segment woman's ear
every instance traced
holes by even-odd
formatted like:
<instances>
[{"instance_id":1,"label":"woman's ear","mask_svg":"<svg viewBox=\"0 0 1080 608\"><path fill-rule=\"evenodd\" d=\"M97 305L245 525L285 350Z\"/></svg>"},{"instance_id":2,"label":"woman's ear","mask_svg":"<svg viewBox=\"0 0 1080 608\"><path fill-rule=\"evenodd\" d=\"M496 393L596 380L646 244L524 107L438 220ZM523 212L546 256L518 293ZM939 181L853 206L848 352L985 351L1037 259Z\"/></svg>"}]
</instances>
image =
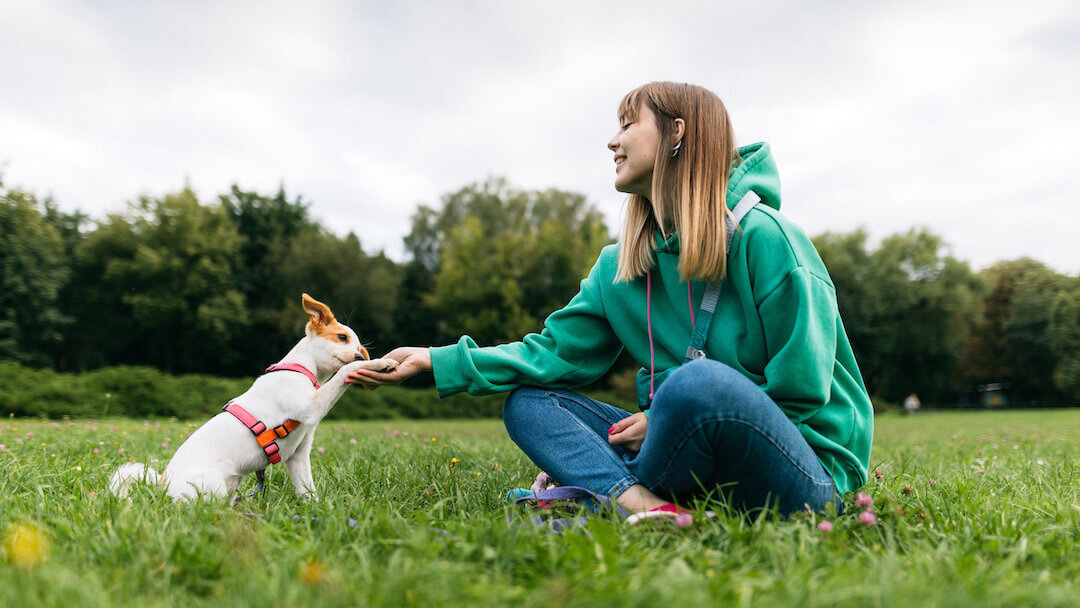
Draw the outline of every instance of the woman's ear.
<instances>
[{"instance_id":1,"label":"woman's ear","mask_svg":"<svg viewBox=\"0 0 1080 608\"><path fill-rule=\"evenodd\" d=\"M682 139L685 133L685 121L681 118L674 118L675 132L673 138L673 145L679 143Z\"/></svg>"}]
</instances>

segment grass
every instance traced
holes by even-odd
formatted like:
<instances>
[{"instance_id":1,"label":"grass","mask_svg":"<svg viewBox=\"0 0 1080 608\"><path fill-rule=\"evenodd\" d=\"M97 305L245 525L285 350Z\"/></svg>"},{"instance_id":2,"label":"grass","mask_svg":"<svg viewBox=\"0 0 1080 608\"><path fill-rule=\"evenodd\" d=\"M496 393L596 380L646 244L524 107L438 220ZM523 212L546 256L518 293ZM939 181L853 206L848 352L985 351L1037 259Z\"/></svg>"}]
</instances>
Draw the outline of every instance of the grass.
<instances>
[{"instance_id":1,"label":"grass","mask_svg":"<svg viewBox=\"0 0 1080 608\"><path fill-rule=\"evenodd\" d=\"M498 421L434 421L326 422L318 432L313 463L321 501L306 504L294 497L283 469L271 467L267 491L236 506L210 501L175 506L154 488L137 487L129 501L115 499L104 490L109 474L126 460L165 462L194 425L185 421L3 419L0 427L0 533L6 534L6 559L0 561L0 606L492 606L750 606L958 606L1075 605L1078 592L1080 410L885 415L878 419L871 478L863 491L872 497L877 523L866 526L850 496L843 516L801 516L785 521L745 518L728 512L684 530L665 525L630 529L611 516L590 516L588 524L559 536L532 524L501 500L507 488L529 485L536 471L509 441ZM818 529L823 518L833 524L830 533ZM35 530L43 544L25 541Z\"/></svg>"}]
</instances>

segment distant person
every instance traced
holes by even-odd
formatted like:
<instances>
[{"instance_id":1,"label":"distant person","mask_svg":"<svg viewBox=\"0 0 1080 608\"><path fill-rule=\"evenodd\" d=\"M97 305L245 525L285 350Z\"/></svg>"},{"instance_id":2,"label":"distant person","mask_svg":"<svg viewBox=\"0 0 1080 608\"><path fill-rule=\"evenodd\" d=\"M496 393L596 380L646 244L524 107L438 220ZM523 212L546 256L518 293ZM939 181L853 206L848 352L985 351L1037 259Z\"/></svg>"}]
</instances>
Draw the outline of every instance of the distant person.
<instances>
[{"instance_id":1,"label":"distant person","mask_svg":"<svg viewBox=\"0 0 1080 608\"><path fill-rule=\"evenodd\" d=\"M921 403L917 395L913 393L907 396L903 403L904 411L909 414L914 413L920 409Z\"/></svg>"},{"instance_id":2,"label":"distant person","mask_svg":"<svg viewBox=\"0 0 1080 608\"><path fill-rule=\"evenodd\" d=\"M629 92L618 107L619 128L607 145L614 155L616 190L630 194L620 242L604 249L574 298L547 318L543 330L508 344L481 348L465 335L455 345L431 348L401 347L385 355L401 362L394 373L356 372L350 380L371 387L396 384L420 372L432 371L441 397L466 390L476 395L510 391L502 413L511 439L553 480L611 496L630 511L667 516L681 511L673 503L723 491L737 508L749 510L777 505L783 514L809 509L818 511L866 482L872 438L873 409L838 313L833 282L814 247L803 231L779 212L781 200L777 167L766 142L736 148L732 126L722 100L703 87L656 81ZM639 401L645 412L632 414L569 390L601 379L625 349L640 364ZM730 221L735 210L749 210L737 228ZM713 314L706 305L720 287Z\"/></svg>"}]
</instances>

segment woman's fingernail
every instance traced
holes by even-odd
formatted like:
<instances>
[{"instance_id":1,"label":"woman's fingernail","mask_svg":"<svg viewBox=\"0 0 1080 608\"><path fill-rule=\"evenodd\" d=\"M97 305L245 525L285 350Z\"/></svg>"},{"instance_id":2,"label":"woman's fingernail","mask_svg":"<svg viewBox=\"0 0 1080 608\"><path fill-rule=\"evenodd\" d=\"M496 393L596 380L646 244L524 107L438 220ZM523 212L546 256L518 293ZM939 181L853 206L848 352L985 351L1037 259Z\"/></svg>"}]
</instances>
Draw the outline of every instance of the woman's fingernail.
<instances>
[{"instance_id":1,"label":"woman's fingernail","mask_svg":"<svg viewBox=\"0 0 1080 608\"><path fill-rule=\"evenodd\" d=\"M613 425L608 429L609 434L611 434L613 433L615 429L615 425Z\"/></svg>"}]
</instances>

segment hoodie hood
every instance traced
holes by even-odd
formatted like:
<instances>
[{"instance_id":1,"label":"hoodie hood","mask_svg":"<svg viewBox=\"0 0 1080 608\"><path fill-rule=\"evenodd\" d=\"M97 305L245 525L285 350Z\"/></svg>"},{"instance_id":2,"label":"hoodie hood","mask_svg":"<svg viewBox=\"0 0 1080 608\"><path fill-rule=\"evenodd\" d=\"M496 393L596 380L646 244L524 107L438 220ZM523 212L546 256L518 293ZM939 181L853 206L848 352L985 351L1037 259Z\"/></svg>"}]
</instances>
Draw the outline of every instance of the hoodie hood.
<instances>
[{"instance_id":1,"label":"hoodie hood","mask_svg":"<svg viewBox=\"0 0 1080 608\"><path fill-rule=\"evenodd\" d=\"M779 173L768 143L759 142L738 148L739 161L730 174L727 189L727 204L731 210L748 191L753 190L761 199L762 203L776 210L780 210L781 202Z\"/></svg>"},{"instance_id":2,"label":"hoodie hood","mask_svg":"<svg viewBox=\"0 0 1080 608\"><path fill-rule=\"evenodd\" d=\"M761 199L761 203L776 210L780 209L781 202L779 173L768 142L759 142L738 148L738 160L729 177L727 188L726 202L729 209L733 209L748 191L753 190ZM656 251L660 253L669 253L676 254L680 253L679 234L674 234L665 241L661 232L656 232Z\"/></svg>"}]
</instances>

